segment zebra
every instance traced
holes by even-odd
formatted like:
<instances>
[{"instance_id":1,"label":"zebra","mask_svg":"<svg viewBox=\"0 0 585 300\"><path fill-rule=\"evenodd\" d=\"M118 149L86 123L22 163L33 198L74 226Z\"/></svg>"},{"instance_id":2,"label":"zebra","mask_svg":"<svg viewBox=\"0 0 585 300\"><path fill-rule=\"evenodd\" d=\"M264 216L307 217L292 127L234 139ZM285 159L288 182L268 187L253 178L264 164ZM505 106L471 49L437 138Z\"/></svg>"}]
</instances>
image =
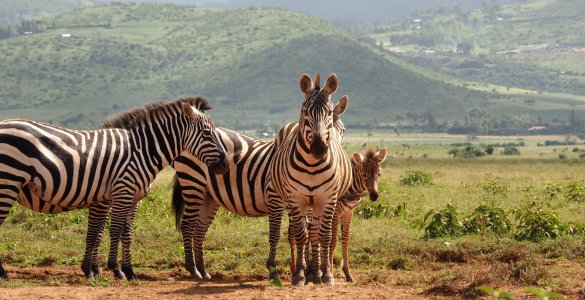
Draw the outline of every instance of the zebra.
<instances>
[{"instance_id":1,"label":"zebra","mask_svg":"<svg viewBox=\"0 0 585 300\"><path fill-rule=\"evenodd\" d=\"M373 201L377 201L379 196L378 189L378 183L381 172L381 163L385 160L387 152L386 148L383 148L378 152L371 148L367 148L363 154L353 152L351 162L353 178L351 186L347 194L346 194L338 200L335 213L332 224L332 239L329 250L329 260L332 267L333 265L333 256L336 246L338 237L337 232L339 224L341 223L342 237L342 252L343 264L342 269L348 282L353 282L353 278L349 271L349 262L348 247L350 236L350 226L353 213L361 201L361 198L366 190L369 192L369 198ZM292 230L289 227L288 236L291 253L291 272L294 273L296 262L294 249L296 245Z\"/></svg>"},{"instance_id":2,"label":"zebra","mask_svg":"<svg viewBox=\"0 0 585 300\"><path fill-rule=\"evenodd\" d=\"M0 226L6 218L12 205L17 202L35 211L47 213L54 213L89 207L96 203L108 203L112 208L111 241L116 250L129 213L136 201L145 196L156 174L185 150L210 163L210 169L219 170L227 168L226 151L217 139L214 125L211 118L203 112L212 106L202 97L176 100L170 103L160 102L137 108L112 119L110 128L86 131L69 129L24 119L13 119L0 122ZM0 277L8 280L8 275L0 263Z\"/></svg>"},{"instance_id":3,"label":"zebra","mask_svg":"<svg viewBox=\"0 0 585 300\"><path fill-rule=\"evenodd\" d=\"M302 74L300 81L300 87L305 96L305 100L302 105L298 127L285 138L277 147L271 167L269 183L266 189L266 196L268 200L270 228L269 236L270 250L267 266L270 272L270 279L275 279L279 277L275 261L276 246L280 236L280 224L284 206L287 209L294 233L297 247L297 262L292 280L292 285L303 285L306 280L305 274L306 264L304 259L306 243L310 240L312 247L312 270L317 270L320 264L323 275L314 277L314 283L323 283L334 286L334 280L329 263L329 247L331 240L331 227L337 199L348 191L352 178L350 163L341 144L341 134L333 128L333 106L330 100L331 94L337 90L338 78L334 73L328 78L324 88L320 89L318 73L314 82L307 74ZM308 231L306 216L309 208L312 208L311 224Z\"/></svg>"},{"instance_id":4,"label":"zebra","mask_svg":"<svg viewBox=\"0 0 585 300\"><path fill-rule=\"evenodd\" d=\"M274 153L276 144L285 139L289 134L298 127L298 122L292 122L287 124L278 132L276 140L270 141L258 140L240 133L224 128L216 128L221 141L225 146L229 160L229 170L223 175L214 175L209 173L205 165L197 158L187 153L182 154L173 162L176 175L173 180L172 205L175 212L176 225L180 230L183 238L185 257L185 265L191 276L197 279L212 279L206 270L203 252L203 242L207 231L220 206L237 215L255 217L268 216L267 202L263 192L267 185L268 174ZM345 128L339 116L344 113L349 99L344 95L336 105L334 109L334 127L343 134Z\"/></svg>"}]
</instances>

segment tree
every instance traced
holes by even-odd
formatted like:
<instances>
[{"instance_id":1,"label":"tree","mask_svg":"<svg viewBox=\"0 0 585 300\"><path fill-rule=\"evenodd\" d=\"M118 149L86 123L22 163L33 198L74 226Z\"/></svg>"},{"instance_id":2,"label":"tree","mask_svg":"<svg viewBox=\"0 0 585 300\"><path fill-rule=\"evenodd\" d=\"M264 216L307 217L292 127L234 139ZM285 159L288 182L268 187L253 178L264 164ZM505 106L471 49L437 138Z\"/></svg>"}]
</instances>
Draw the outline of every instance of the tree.
<instances>
[{"instance_id":1,"label":"tree","mask_svg":"<svg viewBox=\"0 0 585 300\"><path fill-rule=\"evenodd\" d=\"M469 55L473 52L474 48L474 46L472 43L468 42L461 42L457 44L457 46L456 53L464 55Z\"/></svg>"}]
</instances>

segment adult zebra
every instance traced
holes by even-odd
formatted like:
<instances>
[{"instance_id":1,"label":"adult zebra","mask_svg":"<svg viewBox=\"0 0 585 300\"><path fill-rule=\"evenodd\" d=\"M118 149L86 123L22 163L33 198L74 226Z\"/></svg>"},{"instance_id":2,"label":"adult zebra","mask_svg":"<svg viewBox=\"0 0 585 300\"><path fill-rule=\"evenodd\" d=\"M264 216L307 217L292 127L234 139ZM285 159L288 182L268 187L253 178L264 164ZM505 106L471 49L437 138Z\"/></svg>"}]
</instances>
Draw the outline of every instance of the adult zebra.
<instances>
[{"instance_id":1,"label":"adult zebra","mask_svg":"<svg viewBox=\"0 0 585 300\"><path fill-rule=\"evenodd\" d=\"M181 230L184 246L186 268L193 277L211 279L210 274L206 270L203 252L203 244L206 233L214 218L220 206L235 214L243 216L259 217L268 215L268 207L264 191L268 182L268 174L276 146L298 127L298 122L293 122L285 125L279 132L275 141L263 141L223 128L216 128L222 142L225 146L229 160L229 170L223 176L210 174L204 164L194 156L187 154L181 155L174 163L176 174L172 196L177 226ZM344 95L334 108L334 126L338 132L343 133L345 129L339 116L345 111L349 99Z\"/></svg>"},{"instance_id":2,"label":"adult zebra","mask_svg":"<svg viewBox=\"0 0 585 300\"><path fill-rule=\"evenodd\" d=\"M336 246L338 237L337 232L340 223L341 224L342 236L342 252L343 264L342 269L346 277L346 281L353 282L353 278L349 270L349 261L348 248L350 236L350 226L353 213L361 201L364 192L368 190L369 198L373 201L377 201L379 196L378 189L378 183L381 172L381 163L385 160L387 149L383 148L378 152L368 147L363 154L353 152L351 162L353 179L348 193L338 200L332 224L332 240L329 249L329 260L332 267L333 265L333 256ZM294 273L296 262L294 247L295 249L296 244L294 236L289 223L289 230L288 235L291 252L291 272ZM318 272L308 272L316 275Z\"/></svg>"},{"instance_id":3,"label":"adult zebra","mask_svg":"<svg viewBox=\"0 0 585 300\"><path fill-rule=\"evenodd\" d=\"M210 164L210 168L219 170L227 168L225 149L217 139L214 125L211 118L203 112L211 107L205 99L200 97L178 100L171 103L154 103L125 113L114 119L112 128L89 131L73 130L22 119L7 120L0 123L0 226L5 219L15 201L35 211L52 213L88 207L94 203L106 202L112 206L111 239L116 248L134 202L145 196L156 174L184 151L188 151ZM0 277L8 280L8 276L0 262Z\"/></svg>"},{"instance_id":4,"label":"adult zebra","mask_svg":"<svg viewBox=\"0 0 585 300\"><path fill-rule=\"evenodd\" d=\"M305 96L305 100L302 105L299 126L292 132L278 146L271 166L269 183L266 190L270 215L270 238L271 250L267 265L271 271L270 278L278 278L274 257L276 246L280 236L280 225L283 207L287 208L294 231L297 247L297 259L296 272L292 280L293 285L303 285L306 279L305 274L306 264L304 259L306 243L310 239L312 247L312 269L316 271L321 264L322 277L314 276L314 283L324 282L329 285L334 285L334 280L329 263L329 247L331 240L331 227L337 199L348 191L352 180L351 167L341 144L341 135L333 127L333 106L330 100L330 95L337 90L338 80L334 73L327 80L324 88L320 89L318 73L314 83L308 75L303 74L300 81L300 87ZM306 218L308 211L312 210L311 223L308 231Z\"/></svg>"}]
</instances>

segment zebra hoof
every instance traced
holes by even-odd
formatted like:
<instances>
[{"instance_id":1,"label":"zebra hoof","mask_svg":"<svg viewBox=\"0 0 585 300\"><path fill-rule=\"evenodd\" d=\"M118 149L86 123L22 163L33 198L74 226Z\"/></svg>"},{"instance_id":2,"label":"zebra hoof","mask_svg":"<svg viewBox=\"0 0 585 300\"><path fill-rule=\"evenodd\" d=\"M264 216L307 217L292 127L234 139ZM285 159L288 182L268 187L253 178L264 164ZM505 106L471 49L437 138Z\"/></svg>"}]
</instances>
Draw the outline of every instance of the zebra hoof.
<instances>
[{"instance_id":1,"label":"zebra hoof","mask_svg":"<svg viewBox=\"0 0 585 300\"><path fill-rule=\"evenodd\" d=\"M91 267L91 271L94 275L94 276L98 277L101 276L102 272L98 264L92 264Z\"/></svg>"},{"instance_id":2,"label":"zebra hoof","mask_svg":"<svg viewBox=\"0 0 585 300\"><path fill-rule=\"evenodd\" d=\"M2 272L0 275L0 279L4 281L8 281L10 280L7 273L6 272Z\"/></svg>"},{"instance_id":3,"label":"zebra hoof","mask_svg":"<svg viewBox=\"0 0 585 300\"><path fill-rule=\"evenodd\" d=\"M280 277L278 272L271 272L269 275L269 281L280 281Z\"/></svg>"},{"instance_id":4,"label":"zebra hoof","mask_svg":"<svg viewBox=\"0 0 585 300\"><path fill-rule=\"evenodd\" d=\"M207 272L205 272L203 276L203 279L206 280L210 280L212 279L209 273Z\"/></svg>"},{"instance_id":5,"label":"zebra hoof","mask_svg":"<svg viewBox=\"0 0 585 300\"><path fill-rule=\"evenodd\" d=\"M347 274L346 277L346 282L354 282L354 280L351 274Z\"/></svg>"},{"instance_id":6,"label":"zebra hoof","mask_svg":"<svg viewBox=\"0 0 585 300\"><path fill-rule=\"evenodd\" d=\"M138 279L136 274L133 272L133 268L130 266L123 266L121 269L121 270L125 276L127 280L136 280Z\"/></svg>"},{"instance_id":7,"label":"zebra hoof","mask_svg":"<svg viewBox=\"0 0 585 300\"><path fill-rule=\"evenodd\" d=\"M119 281L126 280L126 276L125 275L122 271L118 270L113 270L113 273L116 280L121 280Z\"/></svg>"},{"instance_id":8,"label":"zebra hoof","mask_svg":"<svg viewBox=\"0 0 585 300\"><path fill-rule=\"evenodd\" d=\"M313 272L309 270L305 273L306 281L305 285L306 284L308 284L310 282L314 282L315 278L315 276Z\"/></svg>"},{"instance_id":9,"label":"zebra hoof","mask_svg":"<svg viewBox=\"0 0 585 300\"><path fill-rule=\"evenodd\" d=\"M197 280L203 280L203 278L199 272L197 271L193 271L191 272L190 270L191 277L192 279Z\"/></svg>"},{"instance_id":10,"label":"zebra hoof","mask_svg":"<svg viewBox=\"0 0 585 300\"><path fill-rule=\"evenodd\" d=\"M321 282L329 286L334 286L335 284L333 275L330 273L325 273L321 278Z\"/></svg>"},{"instance_id":11,"label":"zebra hoof","mask_svg":"<svg viewBox=\"0 0 585 300\"><path fill-rule=\"evenodd\" d=\"M82 270L84 274L87 279L93 279L94 277L94 275L89 265L87 264L82 264L81 266L81 270Z\"/></svg>"},{"instance_id":12,"label":"zebra hoof","mask_svg":"<svg viewBox=\"0 0 585 300\"><path fill-rule=\"evenodd\" d=\"M305 277L302 270L296 274L292 279L292 285L298 286L302 286L305 285L306 278Z\"/></svg>"}]
</instances>

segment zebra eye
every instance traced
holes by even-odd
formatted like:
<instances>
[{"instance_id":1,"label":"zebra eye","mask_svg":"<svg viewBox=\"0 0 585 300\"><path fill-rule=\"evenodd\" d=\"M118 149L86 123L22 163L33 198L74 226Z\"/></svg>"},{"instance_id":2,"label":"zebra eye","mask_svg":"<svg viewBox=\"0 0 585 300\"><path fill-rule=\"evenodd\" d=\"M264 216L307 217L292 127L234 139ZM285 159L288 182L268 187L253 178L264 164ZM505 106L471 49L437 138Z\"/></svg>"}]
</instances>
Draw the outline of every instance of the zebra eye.
<instances>
[{"instance_id":1,"label":"zebra eye","mask_svg":"<svg viewBox=\"0 0 585 300\"><path fill-rule=\"evenodd\" d=\"M211 135L211 129L206 128L206 129L203 130L203 133L208 136Z\"/></svg>"}]
</instances>

